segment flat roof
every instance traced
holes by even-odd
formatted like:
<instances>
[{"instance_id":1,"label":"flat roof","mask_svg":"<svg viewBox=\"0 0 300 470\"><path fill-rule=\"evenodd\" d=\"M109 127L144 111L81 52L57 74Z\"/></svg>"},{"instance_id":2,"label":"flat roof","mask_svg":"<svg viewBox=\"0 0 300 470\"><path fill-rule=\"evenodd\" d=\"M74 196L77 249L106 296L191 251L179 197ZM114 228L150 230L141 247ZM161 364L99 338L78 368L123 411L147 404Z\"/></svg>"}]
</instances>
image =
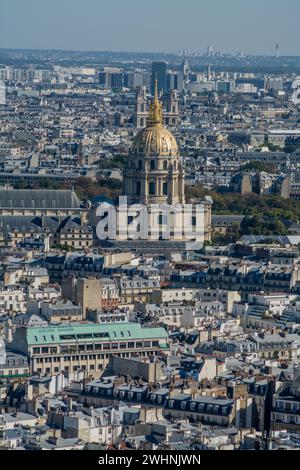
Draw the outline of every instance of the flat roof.
<instances>
[{"instance_id":1,"label":"flat roof","mask_svg":"<svg viewBox=\"0 0 300 470\"><path fill-rule=\"evenodd\" d=\"M27 328L27 341L29 345L68 343L79 342L83 340L105 340L114 341L125 340L162 339L166 339L168 335L165 329L161 327L156 327L152 328L142 327L139 323L129 322L120 322L122 323L104 324L79 324L38 327L31 327Z\"/></svg>"}]
</instances>

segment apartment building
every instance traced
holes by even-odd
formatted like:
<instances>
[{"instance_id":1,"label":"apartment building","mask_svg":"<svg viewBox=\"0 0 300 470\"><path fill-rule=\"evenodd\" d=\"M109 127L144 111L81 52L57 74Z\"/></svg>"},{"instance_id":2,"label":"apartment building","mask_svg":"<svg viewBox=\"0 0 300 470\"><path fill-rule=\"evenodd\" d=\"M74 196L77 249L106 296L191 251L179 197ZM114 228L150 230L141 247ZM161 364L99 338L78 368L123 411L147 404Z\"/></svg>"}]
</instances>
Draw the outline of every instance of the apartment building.
<instances>
[{"instance_id":1,"label":"apartment building","mask_svg":"<svg viewBox=\"0 0 300 470\"><path fill-rule=\"evenodd\" d=\"M145 357L158 354L169 349L167 338L167 333L164 328L143 328L139 323L123 322L121 323L93 324L87 323L77 323L66 325L53 325L45 327L30 327L20 326L16 329L13 340L10 346L12 350L28 356L32 373L49 374L55 374L62 371L69 372L81 369L92 375L99 375L100 371L107 365L111 356L125 357L140 356Z\"/></svg>"},{"instance_id":2,"label":"apartment building","mask_svg":"<svg viewBox=\"0 0 300 470\"><path fill-rule=\"evenodd\" d=\"M129 303L140 302L149 302L153 292L160 289L160 283L158 279L145 279L137 276L132 278L127 278L124 276L116 279L120 294L121 302L125 304Z\"/></svg>"},{"instance_id":3,"label":"apartment building","mask_svg":"<svg viewBox=\"0 0 300 470\"><path fill-rule=\"evenodd\" d=\"M293 380L284 382L273 398L273 405L271 415L271 428L273 431L278 430L285 430L296 434L300 434L300 372L299 368Z\"/></svg>"},{"instance_id":4,"label":"apartment building","mask_svg":"<svg viewBox=\"0 0 300 470\"><path fill-rule=\"evenodd\" d=\"M15 314L21 312L26 312L26 297L23 289L16 286L0 286L0 314L8 313Z\"/></svg>"}]
</instances>

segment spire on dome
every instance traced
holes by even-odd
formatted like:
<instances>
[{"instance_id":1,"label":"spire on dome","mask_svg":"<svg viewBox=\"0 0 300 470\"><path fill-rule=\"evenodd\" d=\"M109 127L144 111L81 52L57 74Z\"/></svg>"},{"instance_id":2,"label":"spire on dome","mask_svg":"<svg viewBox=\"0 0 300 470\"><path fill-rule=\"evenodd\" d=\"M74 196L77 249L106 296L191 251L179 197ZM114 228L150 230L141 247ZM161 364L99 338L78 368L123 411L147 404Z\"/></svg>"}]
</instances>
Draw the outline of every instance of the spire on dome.
<instances>
[{"instance_id":1,"label":"spire on dome","mask_svg":"<svg viewBox=\"0 0 300 470\"><path fill-rule=\"evenodd\" d=\"M160 125L163 123L162 108L158 98L158 82L156 78L155 80L154 95L153 101L151 103L149 107L149 111L147 119L147 125L150 126Z\"/></svg>"}]
</instances>

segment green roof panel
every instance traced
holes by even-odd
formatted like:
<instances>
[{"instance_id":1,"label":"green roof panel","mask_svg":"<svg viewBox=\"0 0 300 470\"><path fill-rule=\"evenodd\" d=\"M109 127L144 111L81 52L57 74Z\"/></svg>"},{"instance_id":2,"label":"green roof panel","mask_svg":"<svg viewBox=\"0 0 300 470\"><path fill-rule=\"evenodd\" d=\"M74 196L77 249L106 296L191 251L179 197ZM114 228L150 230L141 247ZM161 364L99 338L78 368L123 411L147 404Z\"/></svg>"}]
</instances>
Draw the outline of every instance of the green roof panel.
<instances>
[{"instance_id":1,"label":"green roof panel","mask_svg":"<svg viewBox=\"0 0 300 470\"><path fill-rule=\"evenodd\" d=\"M138 323L128 322L122 323L98 324L86 324L58 325L53 325L42 327L31 327L27 328L27 339L28 345L35 345L65 343L71 342L94 341L108 340L112 341L131 340L156 339L166 339L168 335L165 329L161 327L155 327L151 328L143 327Z\"/></svg>"}]
</instances>

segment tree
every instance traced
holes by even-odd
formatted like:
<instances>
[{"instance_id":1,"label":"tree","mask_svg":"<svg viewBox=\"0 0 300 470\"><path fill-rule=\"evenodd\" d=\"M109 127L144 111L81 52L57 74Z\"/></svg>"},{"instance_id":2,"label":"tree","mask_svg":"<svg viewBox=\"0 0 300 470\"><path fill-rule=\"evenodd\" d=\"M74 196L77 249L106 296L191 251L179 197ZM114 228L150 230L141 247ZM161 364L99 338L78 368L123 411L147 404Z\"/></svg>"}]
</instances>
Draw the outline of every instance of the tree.
<instances>
[{"instance_id":1,"label":"tree","mask_svg":"<svg viewBox=\"0 0 300 470\"><path fill-rule=\"evenodd\" d=\"M275 173L276 171L276 166L269 163L262 162L257 160L255 160L247 163L239 168L242 171L254 171L271 173Z\"/></svg>"}]
</instances>

